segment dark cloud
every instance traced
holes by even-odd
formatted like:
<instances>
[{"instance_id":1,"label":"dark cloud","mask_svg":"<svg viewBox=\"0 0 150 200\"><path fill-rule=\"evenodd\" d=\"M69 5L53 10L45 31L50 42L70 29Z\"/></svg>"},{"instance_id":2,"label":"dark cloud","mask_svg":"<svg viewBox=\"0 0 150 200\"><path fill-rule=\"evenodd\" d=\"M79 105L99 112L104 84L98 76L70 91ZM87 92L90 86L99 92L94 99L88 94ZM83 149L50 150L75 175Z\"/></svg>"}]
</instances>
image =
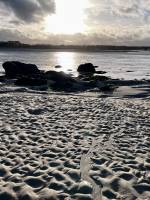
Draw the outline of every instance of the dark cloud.
<instances>
[{"instance_id":1,"label":"dark cloud","mask_svg":"<svg viewBox=\"0 0 150 200\"><path fill-rule=\"evenodd\" d=\"M2 4L8 9L13 12L16 17L24 21L25 22L34 22L38 21L46 15L50 14L55 12L55 4L54 0L0 0L0 4Z\"/></svg>"}]
</instances>

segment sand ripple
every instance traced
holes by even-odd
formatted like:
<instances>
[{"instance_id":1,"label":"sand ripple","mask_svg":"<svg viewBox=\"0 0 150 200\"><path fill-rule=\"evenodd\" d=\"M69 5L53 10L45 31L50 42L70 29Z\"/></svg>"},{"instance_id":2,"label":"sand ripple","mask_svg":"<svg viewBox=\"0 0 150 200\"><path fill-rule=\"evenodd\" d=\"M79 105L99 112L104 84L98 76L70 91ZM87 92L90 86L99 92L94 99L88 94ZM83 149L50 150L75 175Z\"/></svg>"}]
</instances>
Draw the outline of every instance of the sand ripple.
<instances>
[{"instance_id":1,"label":"sand ripple","mask_svg":"<svg viewBox=\"0 0 150 200\"><path fill-rule=\"evenodd\" d=\"M66 95L49 95L23 94L5 94L0 96L0 200L75 200L108 200L106 199L131 200L135 199L142 200L150 200L150 106L149 99L133 99L103 98Z\"/></svg>"}]
</instances>

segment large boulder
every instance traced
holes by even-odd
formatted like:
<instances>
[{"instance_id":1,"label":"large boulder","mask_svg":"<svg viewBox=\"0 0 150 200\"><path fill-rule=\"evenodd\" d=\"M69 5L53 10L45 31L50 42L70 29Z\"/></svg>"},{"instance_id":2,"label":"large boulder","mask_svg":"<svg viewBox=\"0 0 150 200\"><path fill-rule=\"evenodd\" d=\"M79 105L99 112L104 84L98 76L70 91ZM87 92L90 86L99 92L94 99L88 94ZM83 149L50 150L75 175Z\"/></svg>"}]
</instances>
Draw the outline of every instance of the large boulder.
<instances>
[{"instance_id":1,"label":"large boulder","mask_svg":"<svg viewBox=\"0 0 150 200\"><path fill-rule=\"evenodd\" d=\"M106 81L110 80L110 78L105 76L95 75L97 76L93 76L91 80L98 81L102 82L100 81Z\"/></svg>"},{"instance_id":2,"label":"large boulder","mask_svg":"<svg viewBox=\"0 0 150 200\"><path fill-rule=\"evenodd\" d=\"M70 90L73 86L75 82L76 84L76 80L67 74L63 73L65 72L48 71L45 74L45 78L47 79L50 86L51 87L54 89L59 89L68 90L70 87Z\"/></svg>"},{"instance_id":3,"label":"large boulder","mask_svg":"<svg viewBox=\"0 0 150 200\"><path fill-rule=\"evenodd\" d=\"M6 76L9 78L16 78L22 76L31 76L35 74L39 74L40 72L40 70L38 69L36 65L32 64L27 64L16 61L9 61L4 63L2 64L4 65L2 65L5 71Z\"/></svg>"},{"instance_id":4,"label":"large boulder","mask_svg":"<svg viewBox=\"0 0 150 200\"><path fill-rule=\"evenodd\" d=\"M77 71L80 73L95 73L96 72L95 67L92 63L87 63L79 65Z\"/></svg>"},{"instance_id":5,"label":"large boulder","mask_svg":"<svg viewBox=\"0 0 150 200\"><path fill-rule=\"evenodd\" d=\"M18 79L17 80L15 83L15 85L20 86L38 86L47 85L47 80L38 78L23 77L22 77Z\"/></svg>"},{"instance_id":6,"label":"large boulder","mask_svg":"<svg viewBox=\"0 0 150 200\"><path fill-rule=\"evenodd\" d=\"M73 82L76 80L67 74L63 72L59 72L51 70L52 71L49 71L45 72L45 78L49 80L62 83L68 81L72 81L70 82L74 81Z\"/></svg>"}]
</instances>

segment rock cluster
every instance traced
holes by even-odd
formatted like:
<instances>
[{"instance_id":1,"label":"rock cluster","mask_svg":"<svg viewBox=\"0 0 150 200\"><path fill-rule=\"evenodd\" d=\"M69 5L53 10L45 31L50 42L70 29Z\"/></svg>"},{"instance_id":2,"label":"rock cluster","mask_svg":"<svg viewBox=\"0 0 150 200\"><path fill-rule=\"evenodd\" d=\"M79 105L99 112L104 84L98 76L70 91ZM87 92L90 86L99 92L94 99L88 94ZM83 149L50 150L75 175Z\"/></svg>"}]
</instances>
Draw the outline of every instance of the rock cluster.
<instances>
[{"instance_id":1,"label":"rock cluster","mask_svg":"<svg viewBox=\"0 0 150 200\"><path fill-rule=\"evenodd\" d=\"M2 65L5 71L6 77L11 78L15 78L21 76L33 76L31 75L35 76L33 75L38 74L40 73L40 71L36 65L32 64L27 64L16 61L10 61L3 63L3 65Z\"/></svg>"},{"instance_id":2,"label":"rock cluster","mask_svg":"<svg viewBox=\"0 0 150 200\"><path fill-rule=\"evenodd\" d=\"M94 88L100 85L99 82L105 82L109 80L109 78L105 76L98 74L103 74L107 72L103 71L96 71L96 66L95 66L91 63L87 63L79 65L77 69L79 76L77 77L73 77L70 75L63 72L58 72L53 70L47 71L43 71L39 70L37 66L33 64L27 64L16 61L10 61L8 62L3 63L3 67L5 71L5 76L1 79L4 80L5 78L10 79L15 79L14 83L18 86L33 87L37 86L37 87L41 86L46 88L44 89L46 89L50 88L54 90L71 91L83 91ZM62 66L57 66L54 68L59 68Z\"/></svg>"}]
</instances>

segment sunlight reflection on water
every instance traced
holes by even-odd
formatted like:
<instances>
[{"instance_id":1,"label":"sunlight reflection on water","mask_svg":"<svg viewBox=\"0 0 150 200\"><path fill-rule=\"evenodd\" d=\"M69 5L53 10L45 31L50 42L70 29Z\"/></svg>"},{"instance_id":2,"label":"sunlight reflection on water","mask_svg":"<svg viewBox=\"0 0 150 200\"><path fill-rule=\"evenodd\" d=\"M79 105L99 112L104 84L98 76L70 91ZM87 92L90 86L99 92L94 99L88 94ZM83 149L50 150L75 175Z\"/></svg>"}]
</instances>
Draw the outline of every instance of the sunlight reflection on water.
<instances>
[{"instance_id":1,"label":"sunlight reflection on water","mask_svg":"<svg viewBox=\"0 0 150 200\"><path fill-rule=\"evenodd\" d=\"M28 63L36 64L39 69L48 71L49 70L56 70L55 67L56 65L60 65L63 67L57 70L66 72L71 73L76 76L77 74L77 67L82 63L91 62L96 66L100 66L96 69L99 70L108 72L106 76L110 76L113 78L121 78L133 80L134 79L144 79L142 78L149 79L150 77L150 55L149 51L139 52L73 52L61 51L35 50L31 49L21 50L6 50L0 49L0 73L5 71L2 67L2 63L6 61L12 61L14 60L23 62Z\"/></svg>"},{"instance_id":2,"label":"sunlight reflection on water","mask_svg":"<svg viewBox=\"0 0 150 200\"><path fill-rule=\"evenodd\" d=\"M72 70L75 71L75 66L74 68L75 64L75 53L71 52L57 52L56 55L56 60L57 64L62 66L61 71L68 72L68 70Z\"/></svg>"}]
</instances>

